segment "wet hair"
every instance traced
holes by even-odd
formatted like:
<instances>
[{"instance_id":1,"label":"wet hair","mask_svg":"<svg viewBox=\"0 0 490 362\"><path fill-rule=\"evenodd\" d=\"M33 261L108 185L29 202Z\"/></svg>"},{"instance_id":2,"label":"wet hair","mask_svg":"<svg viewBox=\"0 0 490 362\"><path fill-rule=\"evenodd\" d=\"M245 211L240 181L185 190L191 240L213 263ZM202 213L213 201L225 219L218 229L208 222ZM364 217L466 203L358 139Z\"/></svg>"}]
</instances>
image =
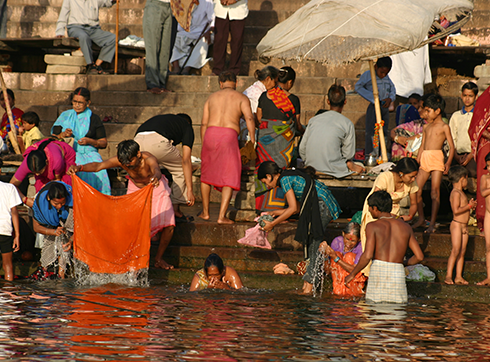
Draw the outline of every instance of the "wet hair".
<instances>
[{"instance_id":1,"label":"wet hair","mask_svg":"<svg viewBox=\"0 0 490 362\"><path fill-rule=\"evenodd\" d=\"M432 109L437 112L437 109L440 109L441 117L444 112L445 108L445 101L441 95L437 94L430 94L424 101L424 107L427 107Z\"/></svg>"},{"instance_id":2,"label":"wet hair","mask_svg":"<svg viewBox=\"0 0 490 362\"><path fill-rule=\"evenodd\" d=\"M177 113L177 116L186 120L191 125L192 125L192 121L191 117L187 114L183 113L179 113L178 115Z\"/></svg>"},{"instance_id":3,"label":"wet hair","mask_svg":"<svg viewBox=\"0 0 490 362\"><path fill-rule=\"evenodd\" d=\"M48 191L47 196L49 200L67 198L69 195L68 191L64 185L58 182L50 182L48 187L47 189Z\"/></svg>"},{"instance_id":4,"label":"wet hair","mask_svg":"<svg viewBox=\"0 0 490 362\"><path fill-rule=\"evenodd\" d=\"M368 205L371 207L377 207L377 209L381 212L391 212L393 205L393 201L389 193L383 190L380 190L375 192L368 197Z\"/></svg>"},{"instance_id":5,"label":"wet hair","mask_svg":"<svg viewBox=\"0 0 490 362\"><path fill-rule=\"evenodd\" d=\"M352 222L352 221L348 223L343 230L344 233L347 234L351 234L356 236L360 238L361 228L361 226L356 222Z\"/></svg>"},{"instance_id":6,"label":"wet hair","mask_svg":"<svg viewBox=\"0 0 490 362\"><path fill-rule=\"evenodd\" d=\"M468 176L469 174L468 170L464 167L460 165L450 167L448 174L449 181L453 184L458 183L460 179Z\"/></svg>"},{"instance_id":7,"label":"wet hair","mask_svg":"<svg viewBox=\"0 0 490 362\"><path fill-rule=\"evenodd\" d=\"M278 174L281 174L283 170L273 161L265 161L260 164L257 172L257 176L259 180L264 179L269 173L273 177ZM307 174L314 179L316 179L316 171L312 166L308 166L305 168L297 168L295 169L303 172Z\"/></svg>"},{"instance_id":8,"label":"wet hair","mask_svg":"<svg viewBox=\"0 0 490 362\"><path fill-rule=\"evenodd\" d=\"M11 89L7 89L6 91L8 96L10 96L12 99L13 100L15 101L15 97L14 93ZM3 99L3 91L0 91L0 95Z\"/></svg>"},{"instance_id":9,"label":"wet hair","mask_svg":"<svg viewBox=\"0 0 490 362\"><path fill-rule=\"evenodd\" d=\"M397 164L390 169L390 171L394 172L398 172L404 174L408 174L419 170L419 163L413 158L409 157L405 157L401 159L400 159Z\"/></svg>"},{"instance_id":10,"label":"wet hair","mask_svg":"<svg viewBox=\"0 0 490 362\"><path fill-rule=\"evenodd\" d=\"M328 99L329 101L331 106L336 107L343 107L346 99L346 92L344 87L339 85L334 84L329 88L328 93Z\"/></svg>"},{"instance_id":11,"label":"wet hair","mask_svg":"<svg viewBox=\"0 0 490 362\"><path fill-rule=\"evenodd\" d=\"M216 266L217 267L220 274L223 274L224 270L224 265L223 261L220 256L215 253L211 253L206 259L204 265L204 270L207 276L208 269L212 266Z\"/></svg>"},{"instance_id":12,"label":"wet hair","mask_svg":"<svg viewBox=\"0 0 490 362\"><path fill-rule=\"evenodd\" d=\"M77 87L70 95L70 102L73 101L74 96L78 95L84 97L84 98L87 102L90 101L90 92L87 88L81 87Z\"/></svg>"},{"instance_id":13,"label":"wet hair","mask_svg":"<svg viewBox=\"0 0 490 362\"><path fill-rule=\"evenodd\" d=\"M391 70L392 66L392 59L389 57L382 57L377 60L376 65L379 68L387 68Z\"/></svg>"},{"instance_id":14,"label":"wet hair","mask_svg":"<svg viewBox=\"0 0 490 362\"><path fill-rule=\"evenodd\" d=\"M417 100L417 101L421 101L422 97L421 95L420 97L420 95L416 93L412 93L408 98L408 99L412 99L410 98Z\"/></svg>"},{"instance_id":15,"label":"wet hair","mask_svg":"<svg viewBox=\"0 0 490 362\"><path fill-rule=\"evenodd\" d=\"M254 74L255 79L262 81L269 77L274 80L278 78L279 74L279 69L273 66L267 66L259 70L257 69Z\"/></svg>"},{"instance_id":16,"label":"wet hair","mask_svg":"<svg viewBox=\"0 0 490 362\"><path fill-rule=\"evenodd\" d=\"M42 141L36 150L32 150L28 155L26 159L26 163L29 170L34 173L38 173L47 166L47 158L46 154L44 150L54 139L47 139Z\"/></svg>"},{"instance_id":17,"label":"wet hair","mask_svg":"<svg viewBox=\"0 0 490 362\"><path fill-rule=\"evenodd\" d=\"M278 78L278 82L283 83L285 83L291 80L294 82L296 78L296 73L293 68L289 66L284 66L286 67L282 67L279 71Z\"/></svg>"},{"instance_id":18,"label":"wet hair","mask_svg":"<svg viewBox=\"0 0 490 362\"><path fill-rule=\"evenodd\" d=\"M478 85L473 82L468 82L463 85L461 90L462 92L466 89L472 91L476 97L478 94L479 88L478 90Z\"/></svg>"},{"instance_id":19,"label":"wet hair","mask_svg":"<svg viewBox=\"0 0 490 362\"><path fill-rule=\"evenodd\" d=\"M132 140L124 140L119 143L117 147L117 157L119 162L123 165L130 163L133 158L138 156L137 155L140 150L140 146L136 141Z\"/></svg>"},{"instance_id":20,"label":"wet hair","mask_svg":"<svg viewBox=\"0 0 490 362\"><path fill-rule=\"evenodd\" d=\"M229 70L221 72L218 78L219 83L224 83L228 81L234 82L235 83L237 82L237 78L236 74Z\"/></svg>"},{"instance_id":21,"label":"wet hair","mask_svg":"<svg viewBox=\"0 0 490 362\"><path fill-rule=\"evenodd\" d=\"M37 113L30 111L32 112L27 112L22 115L21 117L23 122L25 122L32 125L39 126L40 119Z\"/></svg>"}]
</instances>

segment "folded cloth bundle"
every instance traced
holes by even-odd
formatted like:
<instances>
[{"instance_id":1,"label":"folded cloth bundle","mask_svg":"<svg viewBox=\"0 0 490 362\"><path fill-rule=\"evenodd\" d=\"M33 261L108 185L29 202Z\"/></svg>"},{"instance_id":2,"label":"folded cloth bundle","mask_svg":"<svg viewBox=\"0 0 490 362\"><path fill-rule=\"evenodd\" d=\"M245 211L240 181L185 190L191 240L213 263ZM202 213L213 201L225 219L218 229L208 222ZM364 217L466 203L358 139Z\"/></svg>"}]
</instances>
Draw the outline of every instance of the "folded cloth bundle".
<instances>
[{"instance_id":1,"label":"folded cloth bundle","mask_svg":"<svg viewBox=\"0 0 490 362\"><path fill-rule=\"evenodd\" d=\"M283 263L279 263L273 267L274 274L294 274L294 271L287 266L287 265Z\"/></svg>"}]
</instances>

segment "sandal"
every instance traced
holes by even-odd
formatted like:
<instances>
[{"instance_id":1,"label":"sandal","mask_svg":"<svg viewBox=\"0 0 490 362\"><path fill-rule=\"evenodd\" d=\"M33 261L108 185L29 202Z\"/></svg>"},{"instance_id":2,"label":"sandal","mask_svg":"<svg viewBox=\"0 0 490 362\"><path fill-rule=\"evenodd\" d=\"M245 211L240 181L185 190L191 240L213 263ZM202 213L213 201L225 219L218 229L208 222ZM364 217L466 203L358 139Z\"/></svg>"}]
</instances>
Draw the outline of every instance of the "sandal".
<instances>
[{"instance_id":1,"label":"sandal","mask_svg":"<svg viewBox=\"0 0 490 362\"><path fill-rule=\"evenodd\" d=\"M110 74L110 73L104 70L101 66L97 66L92 64L93 65L89 65L87 70L87 74L94 75L106 75Z\"/></svg>"},{"instance_id":2,"label":"sandal","mask_svg":"<svg viewBox=\"0 0 490 362\"><path fill-rule=\"evenodd\" d=\"M193 216L189 216L183 215L180 217L175 217L175 222L178 223L187 223L195 221Z\"/></svg>"}]
</instances>

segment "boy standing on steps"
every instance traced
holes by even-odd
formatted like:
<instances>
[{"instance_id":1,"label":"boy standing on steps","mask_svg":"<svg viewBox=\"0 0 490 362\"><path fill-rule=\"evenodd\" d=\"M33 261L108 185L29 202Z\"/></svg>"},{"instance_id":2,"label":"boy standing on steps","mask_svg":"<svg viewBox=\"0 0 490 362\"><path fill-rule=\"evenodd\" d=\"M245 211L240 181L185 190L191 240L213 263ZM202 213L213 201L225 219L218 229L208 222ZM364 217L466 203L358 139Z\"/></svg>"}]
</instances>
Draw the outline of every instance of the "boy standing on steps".
<instances>
[{"instance_id":1,"label":"boy standing on steps","mask_svg":"<svg viewBox=\"0 0 490 362\"><path fill-rule=\"evenodd\" d=\"M467 197L463 190L467 187L468 181L468 170L459 164L450 168L448 175L453 187L450 197L451 208L453 213L453 219L450 226L452 248L447 265L447 274L444 282L447 284L469 284L462 276L464 261L464 257L468 240L468 230L467 226L470 216L470 210L476 208L476 202L473 198L468 202ZM456 276L453 282L453 269L456 264Z\"/></svg>"},{"instance_id":2,"label":"boy standing on steps","mask_svg":"<svg viewBox=\"0 0 490 362\"><path fill-rule=\"evenodd\" d=\"M480 188L481 196L485 198L485 205L484 228L484 232L486 247L486 264L487 278L476 285L490 286L490 174L486 174L481 176L480 183ZM485 169L488 169L490 166L490 151L485 157L486 166Z\"/></svg>"},{"instance_id":3,"label":"boy standing on steps","mask_svg":"<svg viewBox=\"0 0 490 362\"><path fill-rule=\"evenodd\" d=\"M431 221L426 233L433 233L440 204L440 186L442 179L442 175L448 173L454 154L454 144L450 128L442 119L441 113L445 110L445 100L439 94L431 94L424 102L424 106L425 116L428 124L424 126L422 142L417 159L420 165L419 172L416 179L419 189L417 196L418 212L419 218L417 222L413 227L415 228L420 226L425 222L425 218L423 209L422 192L424 186L429 177L431 177L431 194L432 204ZM447 140L450 147L449 156L445 164L444 162L444 154L442 150L443 144Z\"/></svg>"}]
</instances>

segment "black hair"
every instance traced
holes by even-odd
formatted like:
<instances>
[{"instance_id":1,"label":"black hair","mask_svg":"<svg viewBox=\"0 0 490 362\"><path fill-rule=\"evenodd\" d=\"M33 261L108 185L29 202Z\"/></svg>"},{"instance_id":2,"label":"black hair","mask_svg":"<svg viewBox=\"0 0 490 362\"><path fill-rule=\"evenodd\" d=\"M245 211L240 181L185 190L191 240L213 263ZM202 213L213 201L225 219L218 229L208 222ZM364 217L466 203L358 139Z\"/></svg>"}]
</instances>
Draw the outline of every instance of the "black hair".
<instances>
[{"instance_id":1,"label":"black hair","mask_svg":"<svg viewBox=\"0 0 490 362\"><path fill-rule=\"evenodd\" d=\"M32 124L38 127L39 125L40 120L38 114L34 112L30 111L25 113L21 116L22 121L32 125Z\"/></svg>"},{"instance_id":2,"label":"black hair","mask_svg":"<svg viewBox=\"0 0 490 362\"><path fill-rule=\"evenodd\" d=\"M83 96L88 103L90 100L90 92L87 88L81 87L77 87L70 95L70 102L73 101L74 96L77 95Z\"/></svg>"},{"instance_id":3,"label":"black hair","mask_svg":"<svg viewBox=\"0 0 490 362\"><path fill-rule=\"evenodd\" d=\"M224 265L223 261L220 256L215 253L211 253L206 259L204 265L204 270L207 277L207 272L209 268L209 267L213 266L217 267L220 274L222 275L224 271Z\"/></svg>"},{"instance_id":4,"label":"black hair","mask_svg":"<svg viewBox=\"0 0 490 362\"><path fill-rule=\"evenodd\" d=\"M262 81L269 77L274 80L278 78L279 74L279 69L273 66L267 66L259 70L257 69L254 74L255 79Z\"/></svg>"},{"instance_id":5,"label":"black hair","mask_svg":"<svg viewBox=\"0 0 490 362\"><path fill-rule=\"evenodd\" d=\"M326 112L328 112L328 110L324 109L320 109L316 112L315 116L322 114Z\"/></svg>"},{"instance_id":6,"label":"black hair","mask_svg":"<svg viewBox=\"0 0 490 362\"><path fill-rule=\"evenodd\" d=\"M387 212L387 213L391 212L393 205L393 201L389 193L383 190L380 190L375 192L368 197L368 205L371 207L377 207L377 209L381 212Z\"/></svg>"},{"instance_id":7,"label":"black hair","mask_svg":"<svg viewBox=\"0 0 490 362\"><path fill-rule=\"evenodd\" d=\"M281 174L283 170L273 161L265 161L260 164L257 172L257 176L259 180L264 179L269 173L273 177L278 174ZM317 179L315 168L311 167L310 165L305 168L297 168L295 169L309 175L313 179Z\"/></svg>"},{"instance_id":8,"label":"black hair","mask_svg":"<svg viewBox=\"0 0 490 362\"><path fill-rule=\"evenodd\" d=\"M438 109L440 109L441 117L444 113L445 107L445 101L441 95L437 94L430 94L424 101L424 107L432 108L435 112Z\"/></svg>"},{"instance_id":9,"label":"black hair","mask_svg":"<svg viewBox=\"0 0 490 362\"><path fill-rule=\"evenodd\" d=\"M140 150L140 146L136 141L132 140L124 140L119 143L117 147L117 157L119 162L123 165L130 163L133 158L138 156L137 155Z\"/></svg>"},{"instance_id":10,"label":"black hair","mask_svg":"<svg viewBox=\"0 0 490 362\"><path fill-rule=\"evenodd\" d=\"M477 96L479 91L478 86L478 85L473 82L466 82L462 87L462 92L466 89L471 91L473 92L475 96Z\"/></svg>"},{"instance_id":11,"label":"black hair","mask_svg":"<svg viewBox=\"0 0 490 362\"><path fill-rule=\"evenodd\" d=\"M192 121L191 117L187 114L183 113L178 113L177 116L186 120L191 125L192 125Z\"/></svg>"},{"instance_id":12,"label":"black hair","mask_svg":"<svg viewBox=\"0 0 490 362\"><path fill-rule=\"evenodd\" d=\"M219 83L224 83L228 81L234 82L235 83L237 82L237 78L236 74L229 70L221 72L218 78Z\"/></svg>"},{"instance_id":13,"label":"black hair","mask_svg":"<svg viewBox=\"0 0 490 362\"><path fill-rule=\"evenodd\" d=\"M361 234L361 226L356 222L351 222L353 221L349 222L343 230L344 233L347 234L352 234L360 238Z\"/></svg>"},{"instance_id":14,"label":"black hair","mask_svg":"<svg viewBox=\"0 0 490 362\"><path fill-rule=\"evenodd\" d=\"M457 183L461 178L466 177L470 174L469 173L468 170L464 167L460 165L456 165L449 168L448 175L449 181L453 184Z\"/></svg>"},{"instance_id":15,"label":"black hair","mask_svg":"<svg viewBox=\"0 0 490 362\"><path fill-rule=\"evenodd\" d=\"M485 161L487 161L485 162L490 161L490 153L489 151L485 157Z\"/></svg>"},{"instance_id":16,"label":"black hair","mask_svg":"<svg viewBox=\"0 0 490 362\"><path fill-rule=\"evenodd\" d=\"M47 196L49 200L67 198L69 195L68 191L64 185L58 182L50 182L48 187L47 189L48 191Z\"/></svg>"},{"instance_id":17,"label":"black hair","mask_svg":"<svg viewBox=\"0 0 490 362\"><path fill-rule=\"evenodd\" d=\"M328 93L328 99L330 103L331 106L336 107L343 107L346 99L346 92L344 87L340 85L334 84L329 88Z\"/></svg>"},{"instance_id":18,"label":"black hair","mask_svg":"<svg viewBox=\"0 0 490 362\"><path fill-rule=\"evenodd\" d=\"M382 57L377 60L376 64L378 68L387 68L391 70L392 66L392 59L389 57Z\"/></svg>"},{"instance_id":19,"label":"black hair","mask_svg":"<svg viewBox=\"0 0 490 362\"><path fill-rule=\"evenodd\" d=\"M419 170L419 164L414 158L408 157L404 157L398 161L396 165L391 168L390 171L394 172L398 172L404 174L408 174Z\"/></svg>"},{"instance_id":20,"label":"black hair","mask_svg":"<svg viewBox=\"0 0 490 362\"><path fill-rule=\"evenodd\" d=\"M11 89L7 89L6 91L8 96L10 96L12 99L13 100L15 101L15 97L14 93ZM3 97L3 91L0 91L0 96Z\"/></svg>"},{"instance_id":21,"label":"black hair","mask_svg":"<svg viewBox=\"0 0 490 362\"><path fill-rule=\"evenodd\" d=\"M293 68L289 66L284 66L286 67L282 67L279 71L278 78L278 82L283 83L285 83L291 80L294 82L296 78L296 73Z\"/></svg>"},{"instance_id":22,"label":"black hair","mask_svg":"<svg viewBox=\"0 0 490 362\"><path fill-rule=\"evenodd\" d=\"M422 96L416 93L412 93L408 98L408 99L412 98L418 101L421 101L422 97Z\"/></svg>"},{"instance_id":23,"label":"black hair","mask_svg":"<svg viewBox=\"0 0 490 362\"><path fill-rule=\"evenodd\" d=\"M42 141L36 150L32 150L28 155L26 159L26 163L30 171L34 173L38 173L39 172L46 167L47 163L47 157L44 150L54 139L47 139Z\"/></svg>"}]
</instances>

